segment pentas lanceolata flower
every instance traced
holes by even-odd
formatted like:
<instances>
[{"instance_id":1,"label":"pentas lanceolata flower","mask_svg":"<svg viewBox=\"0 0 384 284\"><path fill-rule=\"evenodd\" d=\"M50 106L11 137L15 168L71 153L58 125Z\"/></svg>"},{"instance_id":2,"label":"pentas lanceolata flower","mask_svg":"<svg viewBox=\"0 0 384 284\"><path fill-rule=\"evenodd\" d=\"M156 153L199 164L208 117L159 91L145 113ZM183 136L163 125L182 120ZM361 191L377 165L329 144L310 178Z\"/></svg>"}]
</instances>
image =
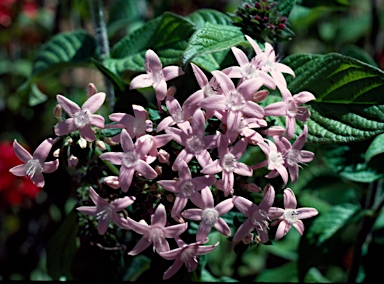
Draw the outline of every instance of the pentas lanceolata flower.
<instances>
[{"instance_id":1,"label":"pentas lanceolata flower","mask_svg":"<svg viewBox=\"0 0 384 284\"><path fill-rule=\"evenodd\" d=\"M277 61L272 45L265 43L263 50L251 37L245 36L256 55L250 59L238 47L232 47L232 51L239 65L206 73L195 64L191 63L192 74L199 87L183 101L179 100L176 88L168 85L168 81L186 73L177 66L163 66L159 57L153 50L148 50L145 57L146 74L139 75L131 80L130 90L152 87L156 94L157 110L147 106L133 105L133 115L122 112L110 113L108 122L97 112L104 103L105 94L97 91L95 84L89 83L87 91L87 99L81 107L62 95L57 96L58 105L53 112L58 122L53 131L61 138L44 140L32 156L15 141L14 148L17 155L25 164L14 167L11 172L19 176L26 175L39 186L44 186L43 174L57 170L58 160L45 162L54 142L64 144L56 150L54 156L65 158L72 171L81 168L82 184L87 183L86 177L92 177L92 181L79 189L79 218L89 215L95 217L89 219L100 235L106 236L118 229L130 231L131 236L124 245L131 256L147 252L148 247L153 246L153 251L166 260L175 260L164 274L163 279L171 278L184 264L190 273L198 268L198 257L214 250L220 244L208 245L212 231L217 231L237 245L263 244L282 238L293 225L301 235L305 228L301 219L315 216L318 212L312 208L297 208L297 202L292 190L288 188L284 190L284 209L274 206L276 194L281 194L290 180L293 185L298 179L300 166L312 161L314 154L304 149L309 128L303 124L303 130L294 140L297 119L302 124L308 120L310 112L302 105L316 98L310 93L305 91L292 95L288 89L284 76L295 76L292 69ZM260 148L261 161L250 165L244 157L248 150L256 147ZM263 192L253 178L256 172L263 168L269 170ZM286 117L286 128L269 124L279 116ZM281 95L281 101L269 105L265 103L270 95ZM73 141L78 141L79 152L86 151L86 155L76 157ZM281 182L281 188L268 184L268 180L274 178ZM62 119L62 108L70 118ZM83 174L91 170L101 176ZM274 237L272 226L278 226ZM88 230L86 225L79 230ZM90 206L89 197L94 205Z\"/></svg>"}]
</instances>

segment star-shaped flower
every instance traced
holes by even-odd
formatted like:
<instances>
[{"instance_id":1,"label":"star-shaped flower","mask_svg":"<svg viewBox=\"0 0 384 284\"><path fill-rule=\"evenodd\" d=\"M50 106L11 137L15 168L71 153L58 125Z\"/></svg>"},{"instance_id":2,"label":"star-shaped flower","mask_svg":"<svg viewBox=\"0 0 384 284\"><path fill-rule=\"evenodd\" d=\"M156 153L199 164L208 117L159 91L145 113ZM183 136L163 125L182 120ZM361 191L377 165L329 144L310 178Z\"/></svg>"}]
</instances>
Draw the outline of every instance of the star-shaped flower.
<instances>
[{"instance_id":1,"label":"star-shaped flower","mask_svg":"<svg viewBox=\"0 0 384 284\"><path fill-rule=\"evenodd\" d=\"M100 159L109 161L113 164L117 165L121 165L120 170L119 176L119 180L121 188L124 192L127 192L132 182L133 176L136 171L141 174L146 178L153 179L157 177L157 173L145 160L146 156L153 146L153 143L150 143L151 139L146 139L143 141L139 138L134 145L131 138L126 129L122 129L120 142L123 152L110 152L104 153L100 155Z\"/></svg>"},{"instance_id":2,"label":"star-shaped flower","mask_svg":"<svg viewBox=\"0 0 384 284\"><path fill-rule=\"evenodd\" d=\"M171 278L182 266L184 263L189 273L197 269L198 265L198 256L207 254L213 251L219 244L219 241L214 245L202 245L202 242L198 242L187 244L182 240L180 238L176 238L177 244L178 244L178 248L169 251L163 252L159 252L159 255L165 259L170 260L175 260L173 264L166 270L163 276L163 280Z\"/></svg>"},{"instance_id":3,"label":"star-shaped flower","mask_svg":"<svg viewBox=\"0 0 384 284\"><path fill-rule=\"evenodd\" d=\"M103 104L105 100L106 96L104 92L99 92L89 97L84 103L81 108L75 103L65 97L61 95L57 95L57 101L70 117L70 118L60 122L55 126L54 130L56 135L60 136L65 135L74 131L78 129L80 136L90 142L94 141L96 138L91 126L95 126L99 128L104 128L104 118L100 115L94 114Z\"/></svg>"},{"instance_id":4,"label":"star-shaped flower","mask_svg":"<svg viewBox=\"0 0 384 284\"><path fill-rule=\"evenodd\" d=\"M128 217L127 220L127 228L130 229L130 228L136 232L143 235L143 236L140 240L135 246L128 254L131 255L136 255L138 254L153 244L153 249L159 253L162 252L169 251L170 249L169 244L166 238L176 238L186 230L188 226L188 223L173 225L166 227L167 218L166 215L166 211L164 205L160 203L151 217L151 225L149 225L143 220L138 222Z\"/></svg>"},{"instance_id":5,"label":"star-shaped flower","mask_svg":"<svg viewBox=\"0 0 384 284\"><path fill-rule=\"evenodd\" d=\"M55 141L54 139L48 138L43 141L36 149L32 155L16 141L16 138L13 143L13 147L14 151L17 156L24 164L19 165L12 167L9 171L13 174L17 176L26 176L37 186L42 188L45 184L43 173L51 173L58 169L59 164L59 160L57 159L53 161L45 162L45 161L49 154Z\"/></svg>"},{"instance_id":6,"label":"star-shaped flower","mask_svg":"<svg viewBox=\"0 0 384 284\"><path fill-rule=\"evenodd\" d=\"M94 216L98 222L97 228L100 235L104 235L107 230L110 222L112 222L121 227L126 228L126 224L122 225L122 223L125 223L125 219L118 214L119 211L121 211L132 204L136 198L132 196L124 196L126 197L116 199L110 202L107 200L100 197L92 187L90 187L90 196L95 206L81 206L76 209L82 213L89 215Z\"/></svg>"},{"instance_id":7,"label":"star-shaped flower","mask_svg":"<svg viewBox=\"0 0 384 284\"><path fill-rule=\"evenodd\" d=\"M212 193L210 187L206 187L201 190L201 203L200 208L196 208L188 209L182 212L182 216L186 218L191 220L200 221L200 223L196 235L196 241L200 241L205 242L211 230L212 226L218 231L225 236L231 236L231 231L228 225L221 216L230 211L234 206L231 198L222 201L215 206L214 205L214 201Z\"/></svg>"},{"instance_id":8,"label":"star-shaped flower","mask_svg":"<svg viewBox=\"0 0 384 284\"><path fill-rule=\"evenodd\" d=\"M270 219L268 215L268 212L274 201L275 195L274 189L271 185L267 185L264 191L264 196L262 200L258 206L246 198L239 196L233 196L233 202L236 208L248 218L238 229L235 234L233 238L233 242L239 242L251 232L255 229L260 237L261 243L265 243L269 240L268 231L268 226Z\"/></svg>"},{"instance_id":9,"label":"star-shaped flower","mask_svg":"<svg viewBox=\"0 0 384 284\"><path fill-rule=\"evenodd\" d=\"M275 207L271 207L268 212L268 216L273 220L278 219L270 224L273 226L278 225L278 228L276 232L275 239L276 241L286 235L293 225L296 228L300 235L302 235L304 231L304 225L301 219L310 218L317 215L318 213L317 209L305 207L296 209L297 203L296 198L293 191L289 188L284 190L284 205L285 209Z\"/></svg>"}]
</instances>

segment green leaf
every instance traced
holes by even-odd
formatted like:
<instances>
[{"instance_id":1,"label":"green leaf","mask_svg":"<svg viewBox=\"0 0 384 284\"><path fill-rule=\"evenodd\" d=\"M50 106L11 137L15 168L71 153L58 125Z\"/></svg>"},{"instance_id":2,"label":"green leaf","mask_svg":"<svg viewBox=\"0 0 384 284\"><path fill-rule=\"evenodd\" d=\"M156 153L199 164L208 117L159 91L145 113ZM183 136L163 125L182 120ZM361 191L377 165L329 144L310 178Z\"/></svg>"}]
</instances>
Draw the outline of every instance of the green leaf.
<instances>
[{"instance_id":1,"label":"green leaf","mask_svg":"<svg viewBox=\"0 0 384 284\"><path fill-rule=\"evenodd\" d=\"M296 3L296 0L282 0L284 1L279 1L278 4L277 9L281 16L289 17L289 15Z\"/></svg>"},{"instance_id":2,"label":"green leaf","mask_svg":"<svg viewBox=\"0 0 384 284\"><path fill-rule=\"evenodd\" d=\"M283 63L291 67L295 71L296 79L291 77L287 78L289 88L293 93L297 93L301 91L308 91L314 94L316 98L316 102L350 104L352 103L370 105L384 103L384 98L382 95L384 91L384 72L379 69L355 59L336 53L332 53L325 55L315 55L309 54L291 55L284 59Z\"/></svg>"},{"instance_id":3,"label":"green leaf","mask_svg":"<svg viewBox=\"0 0 384 284\"><path fill-rule=\"evenodd\" d=\"M68 215L64 221L61 225L53 235L49 241L47 247L47 266L48 274L55 280L59 280L61 276L65 276L67 280L72 280L71 267L73 258L77 249L76 242L77 233L78 229L77 216L77 212L75 207Z\"/></svg>"},{"instance_id":4,"label":"green leaf","mask_svg":"<svg viewBox=\"0 0 384 284\"><path fill-rule=\"evenodd\" d=\"M149 49L153 49L160 58L163 65L177 64L181 61L182 54L187 45L188 37L194 32L195 28L193 24L184 18L172 13L167 12L160 16L148 22L143 26L132 33L125 37L115 44L110 53L110 58L104 60L104 65L115 74L121 74L125 71L145 71L145 52Z\"/></svg>"},{"instance_id":5,"label":"green leaf","mask_svg":"<svg viewBox=\"0 0 384 284\"><path fill-rule=\"evenodd\" d=\"M196 31L191 37L189 41L188 46L184 52L182 60L183 66L185 66L193 59L198 56L205 54L210 54L216 52L222 51L229 50L231 46L237 45L244 42L244 36L240 28L232 26L213 24L208 22L201 28ZM206 71L212 71L211 69Z\"/></svg>"},{"instance_id":6,"label":"green leaf","mask_svg":"<svg viewBox=\"0 0 384 284\"><path fill-rule=\"evenodd\" d=\"M30 106L34 106L41 103L45 102L48 98L48 96L39 90L38 86L34 83L33 82L30 86L31 88L29 96L29 104Z\"/></svg>"},{"instance_id":7,"label":"green leaf","mask_svg":"<svg viewBox=\"0 0 384 284\"><path fill-rule=\"evenodd\" d=\"M346 229L348 224L352 222L354 217L356 216L360 209L357 205L351 204L339 204L341 205L336 205L326 212L320 212L318 216L314 218L310 226L306 230L301 240L299 251L299 259L298 263L299 273L299 280L304 279L305 275L311 267L320 265L326 263L328 264L333 254L331 253L334 246L338 246L338 239L341 233Z\"/></svg>"},{"instance_id":8,"label":"green leaf","mask_svg":"<svg viewBox=\"0 0 384 284\"><path fill-rule=\"evenodd\" d=\"M371 160L374 156L384 153L384 134L381 134L374 138L374 139L370 145L365 153L365 159L367 162Z\"/></svg>"},{"instance_id":9,"label":"green leaf","mask_svg":"<svg viewBox=\"0 0 384 284\"><path fill-rule=\"evenodd\" d=\"M120 89L118 90L123 91L125 90L125 86L123 81L117 75L112 72L107 68L100 62L96 60L92 60L95 65L103 75L107 77L112 83L114 87L114 89Z\"/></svg>"},{"instance_id":10,"label":"green leaf","mask_svg":"<svg viewBox=\"0 0 384 284\"><path fill-rule=\"evenodd\" d=\"M350 2L349 0L301 0L300 3L300 5L313 8L314 7L319 7L323 6L330 7L337 7L342 6L340 7L345 7L349 6Z\"/></svg>"},{"instance_id":11,"label":"green leaf","mask_svg":"<svg viewBox=\"0 0 384 284\"><path fill-rule=\"evenodd\" d=\"M208 22L215 24L225 25L229 25L233 24L231 18L227 15L219 11L211 9L200 9L196 11L187 16L187 19L194 23L196 27L201 28Z\"/></svg>"},{"instance_id":12,"label":"green leaf","mask_svg":"<svg viewBox=\"0 0 384 284\"><path fill-rule=\"evenodd\" d=\"M273 283L283 282L287 283L288 282L298 282L297 275L297 264L294 262L289 262L287 263L274 268L267 269L262 272L258 275L254 281L255 282L275 282Z\"/></svg>"},{"instance_id":13,"label":"green leaf","mask_svg":"<svg viewBox=\"0 0 384 284\"><path fill-rule=\"evenodd\" d=\"M49 41L42 46L38 52L33 64L33 77L42 76L53 71L70 66L77 66L86 64L89 64L92 57L96 56L97 46L94 38L85 31L81 30L74 31L65 33L61 33L52 37Z\"/></svg>"}]
</instances>

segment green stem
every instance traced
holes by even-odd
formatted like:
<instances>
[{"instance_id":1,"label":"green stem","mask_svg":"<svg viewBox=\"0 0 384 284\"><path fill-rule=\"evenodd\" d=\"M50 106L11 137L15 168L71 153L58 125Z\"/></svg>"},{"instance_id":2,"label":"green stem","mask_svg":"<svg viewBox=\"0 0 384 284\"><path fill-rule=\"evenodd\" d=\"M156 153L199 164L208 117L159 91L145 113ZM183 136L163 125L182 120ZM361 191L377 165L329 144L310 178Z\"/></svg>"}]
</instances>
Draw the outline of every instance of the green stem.
<instances>
[{"instance_id":1,"label":"green stem","mask_svg":"<svg viewBox=\"0 0 384 284\"><path fill-rule=\"evenodd\" d=\"M90 9L92 13L93 24L95 33L95 36L100 50L101 60L110 56L109 42L107 32L106 25L104 19L103 7L100 0L88 0ZM106 89L107 99L111 112L113 111L115 102L115 95L112 83L104 75L104 82Z\"/></svg>"}]
</instances>

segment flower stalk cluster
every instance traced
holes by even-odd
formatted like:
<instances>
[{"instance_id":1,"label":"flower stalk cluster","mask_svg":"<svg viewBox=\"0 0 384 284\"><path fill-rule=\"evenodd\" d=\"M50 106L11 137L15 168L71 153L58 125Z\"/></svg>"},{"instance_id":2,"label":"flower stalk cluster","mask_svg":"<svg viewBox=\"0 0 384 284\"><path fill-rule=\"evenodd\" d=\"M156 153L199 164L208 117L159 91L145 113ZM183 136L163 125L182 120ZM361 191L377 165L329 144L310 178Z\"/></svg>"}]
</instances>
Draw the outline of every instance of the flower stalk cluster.
<instances>
[{"instance_id":1,"label":"flower stalk cluster","mask_svg":"<svg viewBox=\"0 0 384 284\"><path fill-rule=\"evenodd\" d=\"M65 141L57 157L65 157L63 148L73 146L75 136L83 150L93 145L97 148L97 161L107 163L108 167L101 176L96 177L100 183L88 184L87 191L90 201L77 207L78 213L88 215L94 220L99 234L104 235L113 227L132 231L139 239L127 252L131 256L143 253L149 246L163 258L175 261L164 274L164 280L171 277L184 265L190 273L198 267L198 256L208 254L220 244L207 244L211 231L217 231L237 244L264 244L273 239L278 240L285 236L293 225L301 235L305 229L302 219L313 217L319 212L313 208L298 208L294 192L289 188L284 188L290 179L293 184L298 178L301 164L306 164L313 160L313 153L303 149L308 132L306 124L302 133L294 140L297 119L305 124L311 114L302 104L316 98L308 91L292 95L287 88L285 76L294 76L294 71L284 64L277 62L273 47L266 42L263 51L250 36L245 36L256 55L249 59L239 48L231 47L239 65L220 70L214 70L208 77L197 65L190 63L199 88L183 102L178 101L177 90L172 86L168 86L167 80L185 75L179 66L163 66L154 50L148 50L145 59L146 74L141 74L132 79L130 89L138 89L152 86L156 96L158 119L152 120L145 106L133 105L133 114L111 113L107 119L96 113L104 103L106 95L97 91L93 84L89 85L86 102L81 107L62 95L57 96L58 105L53 112L58 121L53 133L62 138L46 139L32 155L15 141L14 150L24 164L10 169L16 175L27 175L37 186L44 187L44 174L58 169L59 160L45 161L54 144L58 141ZM262 189L251 180L257 170L263 168L268 169L266 180L274 178L280 179L284 190L284 209L275 205L275 188L269 184ZM250 165L241 160L246 151L258 146L265 155L265 161ZM243 223L236 229L222 217L232 210L242 215ZM282 101L266 106L262 104L272 91L282 94ZM192 243L185 242L190 222L195 222L199 225ZM286 127L269 126L269 117L285 116ZM72 168L81 167L79 160L71 151L67 151L67 164ZM254 6L258 10L268 10L266 4ZM258 204L251 196L263 197ZM270 228L274 226L278 227L274 237ZM113 130L108 136L101 130ZM212 125L219 125L216 129L212 130ZM68 115L65 120L62 110Z\"/></svg>"}]
</instances>

